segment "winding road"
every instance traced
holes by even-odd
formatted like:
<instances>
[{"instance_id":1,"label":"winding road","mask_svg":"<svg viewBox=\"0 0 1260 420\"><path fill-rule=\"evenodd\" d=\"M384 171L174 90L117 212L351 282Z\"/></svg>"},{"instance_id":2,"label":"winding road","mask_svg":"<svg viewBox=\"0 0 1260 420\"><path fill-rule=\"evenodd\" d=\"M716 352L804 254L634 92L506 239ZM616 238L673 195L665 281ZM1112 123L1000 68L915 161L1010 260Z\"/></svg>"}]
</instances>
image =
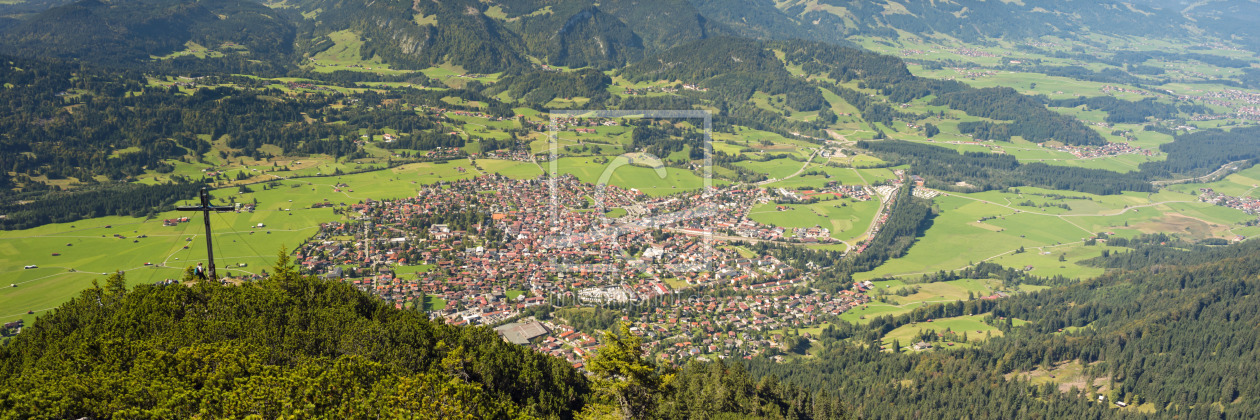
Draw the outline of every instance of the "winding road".
<instances>
[{"instance_id":1,"label":"winding road","mask_svg":"<svg viewBox=\"0 0 1260 420\"><path fill-rule=\"evenodd\" d=\"M1227 163L1223 165L1215 171L1206 175L1199 177L1174 180L1151 181L1152 185L1157 186L1163 186L1191 182L1205 182L1214 178L1222 175L1231 171L1237 170L1239 165L1240 165L1248 161L1246 160L1240 160Z\"/></svg>"},{"instance_id":2,"label":"winding road","mask_svg":"<svg viewBox=\"0 0 1260 420\"><path fill-rule=\"evenodd\" d=\"M812 159L818 155L822 149L820 148L816 148L799 170L792 174L785 177L781 179L772 178L756 183L756 185L760 186L775 182L782 181L796 177L803 173L808 167L812 163Z\"/></svg>"}]
</instances>

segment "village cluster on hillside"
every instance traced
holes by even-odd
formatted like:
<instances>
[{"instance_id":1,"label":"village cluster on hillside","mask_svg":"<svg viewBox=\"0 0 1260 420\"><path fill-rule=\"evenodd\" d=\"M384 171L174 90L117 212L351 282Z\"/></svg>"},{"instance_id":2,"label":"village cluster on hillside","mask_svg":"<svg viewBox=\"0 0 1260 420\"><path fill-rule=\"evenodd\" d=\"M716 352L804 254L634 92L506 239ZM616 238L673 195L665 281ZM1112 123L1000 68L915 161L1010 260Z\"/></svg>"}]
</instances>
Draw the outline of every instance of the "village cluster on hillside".
<instances>
[{"instance_id":1,"label":"village cluster on hillside","mask_svg":"<svg viewBox=\"0 0 1260 420\"><path fill-rule=\"evenodd\" d=\"M1078 158L1086 159L1091 158L1106 157L1130 154L1138 154L1146 156L1154 156L1155 152L1149 150L1138 148L1126 143L1114 142L1109 142L1102 146L1081 146L1063 145L1058 147L1057 150L1069 153Z\"/></svg>"},{"instance_id":2,"label":"village cluster on hillside","mask_svg":"<svg viewBox=\"0 0 1260 420\"><path fill-rule=\"evenodd\" d=\"M517 318L527 308L547 304L558 306L615 306L643 312L634 326L657 348L662 358L674 362L695 356L744 357L759 353L773 337L769 330L817 325L869 300L868 296L851 290L835 294L815 293L808 288L809 275L769 255L748 256L733 245L746 240L782 240L783 228L761 225L746 216L752 206L771 200L771 194L762 188L729 186L662 197L649 197L634 191L611 186L598 189L571 176L520 180L493 175L442 183L421 189L414 198L366 202L347 206L350 221L323 224L319 233L295 252L296 261L305 271L350 282L401 307L423 307L425 299L445 301L445 307L430 307L430 315L456 325L495 325ZM563 335L578 329L553 319L546 327L546 338L526 340L540 350L578 361L588 350L584 336ZM678 292L691 288L730 290L722 298L680 299ZM831 191L867 195L869 190L835 185ZM610 217L609 209L627 209L626 216Z\"/></svg>"},{"instance_id":3,"label":"village cluster on hillside","mask_svg":"<svg viewBox=\"0 0 1260 420\"><path fill-rule=\"evenodd\" d=\"M1199 198L1200 201L1240 210L1248 214L1254 215L1260 212L1260 199L1249 197L1239 197L1229 196L1215 191L1211 188L1201 188Z\"/></svg>"}]
</instances>

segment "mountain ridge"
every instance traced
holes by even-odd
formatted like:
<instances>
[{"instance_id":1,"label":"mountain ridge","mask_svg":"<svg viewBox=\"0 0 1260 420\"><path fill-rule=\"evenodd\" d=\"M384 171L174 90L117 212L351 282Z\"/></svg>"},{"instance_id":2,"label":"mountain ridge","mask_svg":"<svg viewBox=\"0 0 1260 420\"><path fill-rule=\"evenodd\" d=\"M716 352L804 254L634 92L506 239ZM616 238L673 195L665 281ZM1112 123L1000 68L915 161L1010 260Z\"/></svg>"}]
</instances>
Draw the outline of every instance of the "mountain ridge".
<instances>
[{"instance_id":1,"label":"mountain ridge","mask_svg":"<svg viewBox=\"0 0 1260 420\"><path fill-rule=\"evenodd\" d=\"M804 39L852 47L851 36L867 36L894 39L907 35L985 43L987 39L1029 39L1049 35L1069 37L1088 31L1119 36L1166 35L1183 27L1195 27L1227 38L1232 34L1212 27L1222 26L1238 33L1245 45L1255 46L1254 38L1231 9L1248 6L1213 3L1190 10L1213 25L1198 23L1188 15L1151 4L1108 2L1103 4L1066 0L1034 5L976 0L902 2L823 0L800 1L742 0L738 3L714 0L648 0L602 3L592 0L534 0L515 2L452 0L443 2L375 1L364 4L318 0L289 1L272 11L250 0L189 2L216 10L232 8L252 25L269 24L260 16L271 16L273 27L251 38L242 26L213 21L211 14L171 15L166 37L139 30L129 39L113 34L116 49L98 55L76 44L88 39L110 37L114 32L96 23L127 20L118 13L99 12L101 2L83 0L73 3L54 2L20 3L26 10L47 7L35 14L10 14L23 20L6 31L10 51L34 51L39 44L61 57L101 58L121 54L132 61L146 58L139 50L155 55L170 52L196 36L183 34L182 30L242 34L234 39L222 35L215 38L248 44L266 59L294 62L288 55L300 37L313 38L340 30L354 30L365 38L367 49L396 65L421 68L450 63L482 74L530 67L533 59L553 66L615 68L702 38L737 35L759 39ZM144 4L131 13L136 22L161 22L160 8L152 5L177 3L122 0L108 3L114 8ZM44 30L54 19L70 23L83 20L72 36ZM90 18L72 16L69 11L92 13ZM281 45L271 45L262 40L277 36Z\"/></svg>"}]
</instances>

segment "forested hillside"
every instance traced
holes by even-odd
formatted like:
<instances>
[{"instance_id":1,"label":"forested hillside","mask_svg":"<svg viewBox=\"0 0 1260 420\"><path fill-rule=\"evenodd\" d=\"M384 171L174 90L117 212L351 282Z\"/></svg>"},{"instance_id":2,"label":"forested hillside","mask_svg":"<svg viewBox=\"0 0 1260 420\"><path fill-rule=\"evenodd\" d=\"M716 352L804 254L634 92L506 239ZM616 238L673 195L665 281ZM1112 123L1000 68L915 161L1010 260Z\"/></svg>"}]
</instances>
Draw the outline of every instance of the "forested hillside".
<instances>
[{"instance_id":1,"label":"forested hillside","mask_svg":"<svg viewBox=\"0 0 1260 420\"><path fill-rule=\"evenodd\" d=\"M162 56L183 49L188 41L211 46L226 44L236 45L253 56L269 61L288 56L292 51L296 29L286 11L272 9L252 1L240 0L212 0L188 3L139 0L112 2L87 0L46 10L4 32L3 51L13 54L82 59L100 63L132 65L149 60L151 56Z\"/></svg>"},{"instance_id":2,"label":"forested hillside","mask_svg":"<svg viewBox=\"0 0 1260 420\"><path fill-rule=\"evenodd\" d=\"M940 147L896 140L875 142L860 142L858 146L900 163L910 164L916 173L931 179L933 188L967 190L973 188L988 190L1022 186L1033 186L1098 194L1118 194L1124 191L1153 191L1151 184L1139 173L1121 174L1105 170L1052 166L1039 162L1021 163L1012 156L975 152L960 153ZM958 188L957 182L965 182L970 187Z\"/></svg>"},{"instance_id":3,"label":"forested hillside","mask_svg":"<svg viewBox=\"0 0 1260 420\"><path fill-rule=\"evenodd\" d=\"M842 418L845 410L834 396L748 375L742 365L698 364L675 369L658 367L641 357L640 341L626 330L604 335L605 347L591 363L589 377L562 360L508 343L487 327L454 327L431 321L422 312L399 310L344 283L296 275L284 252L269 279L234 287L212 283L144 285L128 290L121 272L90 288L0 347L0 403L8 416L61 418L306 416L356 418L405 416L436 419L620 417L681 419L699 417L825 419Z\"/></svg>"},{"instance_id":4,"label":"forested hillside","mask_svg":"<svg viewBox=\"0 0 1260 420\"><path fill-rule=\"evenodd\" d=\"M880 318L858 329L838 328L824 332L825 351L816 359L786 365L753 360L751 372L762 375L774 374L816 389L837 390L860 417L1012 418L1042 414L1057 418L1128 418L1128 412L1092 403L1101 394L1110 402L1153 406L1163 416L1193 418L1248 418L1257 412L1258 351L1256 292L1260 270L1260 245L1248 243L1224 248L1184 251L1172 249L1153 253L1148 249L1111 255L1109 260L1125 260L1132 270L1118 271L1090 280L1004 300L992 305L973 301L927 307L905 316ZM854 346L852 342L867 343L898 326L915 322L927 329L929 319L987 311L1006 334L974 349L908 355L875 351L873 347ZM1089 384L1057 385L1054 379L1035 385L1019 378L1018 373L1081 366ZM1011 328L1011 318L1029 321L1024 327Z\"/></svg>"},{"instance_id":5,"label":"forested hillside","mask_svg":"<svg viewBox=\"0 0 1260 420\"><path fill-rule=\"evenodd\" d=\"M1220 130L1207 130L1179 135L1174 142L1161 145L1161 149L1170 155L1166 161L1143 164L1143 170L1151 172L1157 176L1166 176L1170 174L1201 174L1211 172L1228 162L1253 160L1260 158L1260 147L1255 140L1260 134L1260 127L1240 127L1228 131Z\"/></svg>"},{"instance_id":6,"label":"forested hillside","mask_svg":"<svg viewBox=\"0 0 1260 420\"><path fill-rule=\"evenodd\" d=\"M1013 121L1007 131L1011 135L1017 135L1034 142L1044 142L1052 139L1071 145L1101 145L1107 143L1100 135L1086 126L1077 119L1048 110L1042 103L1008 88L985 88L943 93L934 100L933 105L946 105L952 108L965 111L970 115L999 120ZM1009 140L1009 138L994 137L993 140Z\"/></svg>"}]
</instances>

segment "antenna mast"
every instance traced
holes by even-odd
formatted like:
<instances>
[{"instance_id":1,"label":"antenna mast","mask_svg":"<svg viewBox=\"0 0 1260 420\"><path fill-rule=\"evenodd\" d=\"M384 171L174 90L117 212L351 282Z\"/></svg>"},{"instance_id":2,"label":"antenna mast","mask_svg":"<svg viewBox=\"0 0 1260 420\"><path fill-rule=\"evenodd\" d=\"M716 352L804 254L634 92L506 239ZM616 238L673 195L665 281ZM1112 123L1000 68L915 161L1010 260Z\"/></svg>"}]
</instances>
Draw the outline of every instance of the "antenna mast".
<instances>
[{"instance_id":1,"label":"antenna mast","mask_svg":"<svg viewBox=\"0 0 1260 420\"><path fill-rule=\"evenodd\" d=\"M203 212L206 235L207 252L209 261L209 278L212 280L217 280L216 266L214 261L211 230L209 215L209 211L229 211L235 209L230 206L210 206L210 197L207 189L204 186L200 191L201 206L180 206L175 209L179 211L198 211Z\"/></svg>"}]
</instances>

